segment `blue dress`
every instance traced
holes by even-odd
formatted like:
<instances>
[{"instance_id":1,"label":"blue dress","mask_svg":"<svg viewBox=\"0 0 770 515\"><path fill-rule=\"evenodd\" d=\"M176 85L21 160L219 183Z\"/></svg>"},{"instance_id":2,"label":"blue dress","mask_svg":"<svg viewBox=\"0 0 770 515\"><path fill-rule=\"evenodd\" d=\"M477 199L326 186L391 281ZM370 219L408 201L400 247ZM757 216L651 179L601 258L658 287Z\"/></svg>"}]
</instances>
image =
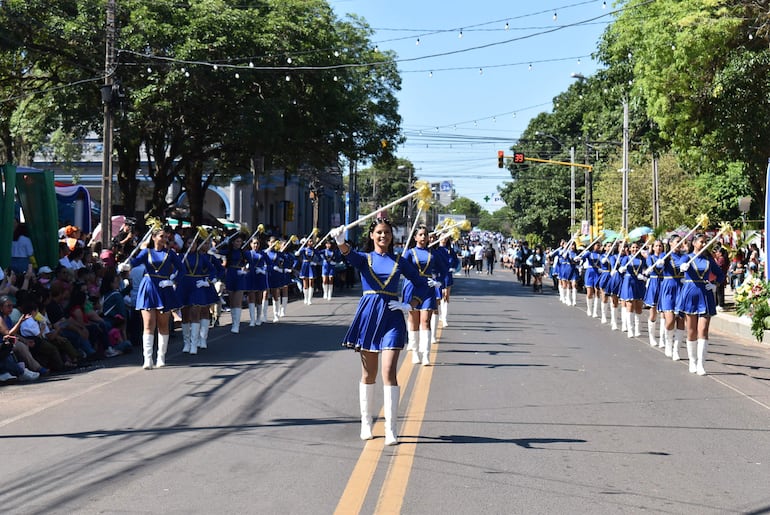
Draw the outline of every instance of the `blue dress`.
<instances>
[{"instance_id":1,"label":"blue dress","mask_svg":"<svg viewBox=\"0 0 770 515\"><path fill-rule=\"evenodd\" d=\"M142 264L145 265L145 273L139 286L136 302L135 309L139 310L156 309L166 312L179 308L182 304L177 294L171 278L172 274L177 273L176 280L182 280L184 272L180 257L172 250L156 250L145 248L138 253L130 262L131 267L136 267Z\"/></svg>"},{"instance_id":2,"label":"blue dress","mask_svg":"<svg viewBox=\"0 0 770 515\"><path fill-rule=\"evenodd\" d=\"M246 291L263 291L269 289L268 276L268 272L273 266L267 255L263 250L248 250L247 257L249 268L246 280ZM264 270L265 273L259 273L258 270Z\"/></svg>"},{"instance_id":3,"label":"blue dress","mask_svg":"<svg viewBox=\"0 0 770 515\"><path fill-rule=\"evenodd\" d=\"M632 259L631 256L624 256L621 260L621 266L626 266L626 271L622 275L622 281L619 294L619 299L625 301L641 300L644 298L645 288L644 282L641 277L645 264L645 260L638 256Z\"/></svg>"},{"instance_id":4,"label":"blue dress","mask_svg":"<svg viewBox=\"0 0 770 515\"><path fill-rule=\"evenodd\" d=\"M359 351L363 350L374 352L391 349L403 349L407 334L405 318L402 311L389 309L388 303L393 300L398 300L398 292L399 280L402 275L414 285L414 298L419 299L432 296L426 278L422 276L415 266L403 258L390 254L367 253L351 251L345 257L348 263L360 271L363 292L351 325L344 338L342 345Z\"/></svg>"},{"instance_id":5,"label":"blue dress","mask_svg":"<svg viewBox=\"0 0 770 515\"><path fill-rule=\"evenodd\" d=\"M210 280L216 276L216 271L210 261L210 257L206 254L195 253L191 252L187 256L184 262L185 275L182 279L177 281L177 291L183 306L205 306L211 304L209 292L210 283L203 287L198 287L196 283L200 280Z\"/></svg>"},{"instance_id":6,"label":"blue dress","mask_svg":"<svg viewBox=\"0 0 770 515\"><path fill-rule=\"evenodd\" d=\"M665 265L662 268L654 266L657 260L659 260L663 255L658 255L650 254L646 260L646 268L652 268L647 280L645 293L643 301L646 306L653 307L657 307L659 303L661 286L663 281L663 276Z\"/></svg>"},{"instance_id":7,"label":"blue dress","mask_svg":"<svg viewBox=\"0 0 770 515\"><path fill-rule=\"evenodd\" d=\"M579 268L576 263L577 253L571 250L561 254L560 263L560 279L572 282L579 280Z\"/></svg>"},{"instance_id":8,"label":"blue dress","mask_svg":"<svg viewBox=\"0 0 770 515\"><path fill-rule=\"evenodd\" d=\"M456 270L460 263L459 259L455 251L450 246L440 246L436 248L437 252L445 254L447 266L448 268L447 273L444 279L444 287L450 287L454 284L453 277L453 272Z\"/></svg>"},{"instance_id":9,"label":"blue dress","mask_svg":"<svg viewBox=\"0 0 770 515\"><path fill-rule=\"evenodd\" d=\"M616 263L624 257L618 254L614 254L609 257L609 271L610 277L607 284L607 288L606 292L613 296L619 296L623 277L623 275L617 271Z\"/></svg>"},{"instance_id":10,"label":"blue dress","mask_svg":"<svg viewBox=\"0 0 770 515\"><path fill-rule=\"evenodd\" d=\"M341 253L336 249L325 249L320 252L322 267L322 276L327 277L334 277L337 263L341 261Z\"/></svg>"},{"instance_id":11,"label":"blue dress","mask_svg":"<svg viewBox=\"0 0 770 515\"><path fill-rule=\"evenodd\" d=\"M248 272L245 268L248 262L247 257L247 250L238 248L228 248L224 255L226 268L225 277L225 285L228 291L232 292L237 291L244 291L247 287L247 276Z\"/></svg>"},{"instance_id":12,"label":"blue dress","mask_svg":"<svg viewBox=\"0 0 770 515\"><path fill-rule=\"evenodd\" d=\"M602 253L599 260L600 264L599 278L596 286L606 293L608 292L608 287L610 280L611 276L610 271L610 262L609 257L606 253Z\"/></svg>"},{"instance_id":13,"label":"blue dress","mask_svg":"<svg viewBox=\"0 0 770 515\"><path fill-rule=\"evenodd\" d=\"M315 278L314 266L317 262L318 257L315 250L311 247L305 246L298 251L296 255L299 259L301 264L299 274L300 278Z\"/></svg>"},{"instance_id":14,"label":"blue dress","mask_svg":"<svg viewBox=\"0 0 770 515\"><path fill-rule=\"evenodd\" d=\"M220 260L216 257L206 253L204 257L208 258L211 268L210 283L209 287L205 289L206 297L206 305L214 304L220 301L220 297L214 285L214 283L217 279L222 280L225 274L225 270Z\"/></svg>"},{"instance_id":15,"label":"blue dress","mask_svg":"<svg viewBox=\"0 0 770 515\"><path fill-rule=\"evenodd\" d=\"M681 276L678 271L678 267L682 259L686 257L674 252L670 257L666 259L663 269L658 301L658 311L663 312L675 312L678 295L681 285Z\"/></svg>"},{"instance_id":16,"label":"blue dress","mask_svg":"<svg viewBox=\"0 0 770 515\"><path fill-rule=\"evenodd\" d=\"M677 301L677 311L686 314L703 316L708 317L716 315L716 301L714 292L706 290L706 285L709 281L710 274L715 274L717 283L724 281L724 274L718 264L710 257L702 257L695 258L683 275L682 284ZM685 256L679 265L688 262L695 255L692 253Z\"/></svg>"},{"instance_id":17,"label":"blue dress","mask_svg":"<svg viewBox=\"0 0 770 515\"><path fill-rule=\"evenodd\" d=\"M583 263L588 262L588 267L585 271L584 280L584 286L593 288L598 286L600 275L601 254L594 252L588 252L583 258Z\"/></svg>"},{"instance_id":18,"label":"blue dress","mask_svg":"<svg viewBox=\"0 0 770 515\"><path fill-rule=\"evenodd\" d=\"M431 249L425 249L417 247L412 247L405 252L403 257L418 270L419 275L426 280L430 278L438 278L440 273L445 273L445 264L438 258L434 254ZM421 310L437 310L436 295L436 287L430 296L418 295L422 302L414 309ZM415 295L415 285L407 278L404 284L403 295L403 301L409 303Z\"/></svg>"}]
</instances>

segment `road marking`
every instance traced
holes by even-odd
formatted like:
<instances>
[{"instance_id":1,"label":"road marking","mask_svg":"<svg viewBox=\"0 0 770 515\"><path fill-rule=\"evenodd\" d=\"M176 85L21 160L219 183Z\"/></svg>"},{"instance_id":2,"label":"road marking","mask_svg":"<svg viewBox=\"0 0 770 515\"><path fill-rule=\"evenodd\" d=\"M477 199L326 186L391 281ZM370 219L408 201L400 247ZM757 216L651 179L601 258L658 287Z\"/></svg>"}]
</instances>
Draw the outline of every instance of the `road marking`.
<instances>
[{"instance_id":1,"label":"road marking","mask_svg":"<svg viewBox=\"0 0 770 515\"><path fill-rule=\"evenodd\" d=\"M739 389L712 375L708 376L710 378L735 392L749 400L752 401L766 409L770 410L770 406L749 395L745 393Z\"/></svg>"},{"instance_id":2,"label":"road marking","mask_svg":"<svg viewBox=\"0 0 770 515\"><path fill-rule=\"evenodd\" d=\"M395 514L400 513L413 464L416 449L427 403L434 367L430 366L421 367L415 383L401 432L407 435L413 435L411 440L406 442L401 439L396 454L392 460L381 489L375 512L383 514ZM441 330L437 330L437 343L432 345L431 354L431 364L435 362Z\"/></svg>"},{"instance_id":3,"label":"road marking","mask_svg":"<svg viewBox=\"0 0 770 515\"><path fill-rule=\"evenodd\" d=\"M415 434L415 442L405 443L400 436L398 445L393 447L395 455L386 475L375 512L394 509L400 510L406 485L413 461L416 437L419 433L426 403L433 367L421 367L424 373L419 373L405 419L399 432L403 434ZM359 514L362 508L384 449L384 438L378 437L367 442L352 472L334 513L340 515ZM404 352L404 358L398 373L398 383L401 387L400 406L403 401L414 366L409 358L409 352ZM388 495L397 495L397 507L385 506L381 507L384 492L392 490L397 493ZM384 420L383 413L381 410L374 428L375 434L384 434ZM431 345L431 363L435 362L438 347L438 343ZM400 480L403 473L403 483L391 487L390 484ZM437 342L440 341L441 331L437 330ZM399 459L402 454L406 455L404 459ZM420 400L415 400L416 394ZM394 467L399 471L394 473ZM396 511L387 511L388 514Z\"/></svg>"}]
</instances>

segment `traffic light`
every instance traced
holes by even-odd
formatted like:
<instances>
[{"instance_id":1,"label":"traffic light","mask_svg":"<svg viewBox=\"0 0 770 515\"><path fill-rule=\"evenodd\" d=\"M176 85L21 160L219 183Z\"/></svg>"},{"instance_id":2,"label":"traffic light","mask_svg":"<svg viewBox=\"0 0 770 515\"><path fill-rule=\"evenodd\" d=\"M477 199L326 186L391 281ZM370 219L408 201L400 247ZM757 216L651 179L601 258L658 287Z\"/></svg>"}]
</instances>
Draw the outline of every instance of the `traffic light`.
<instances>
[{"instance_id":1,"label":"traffic light","mask_svg":"<svg viewBox=\"0 0 770 515\"><path fill-rule=\"evenodd\" d=\"M603 217L604 213L603 208L603 202L596 202L594 206L595 208L595 212L594 225L597 231L603 230Z\"/></svg>"},{"instance_id":2,"label":"traffic light","mask_svg":"<svg viewBox=\"0 0 770 515\"><path fill-rule=\"evenodd\" d=\"M525 162L525 157L524 153L519 152L515 152L513 156L513 160L514 164L524 164Z\"/></svg>"},{"instance_id":3,"label":"traffic light","mask_svg":"<svg viewBox=\"0 0 770 515\"><path fill-rule=\"evenodd\" d=\"M499 150L498 153L498 168L504 168L504 152L503 150Z\"/></svg>"},{"instance_id":4,"label":"traffic light","mask_svg":"<svg viewBox=\"0 0 770 515\"><path fill-rule=\"evenodd\" d=\"M294 221L294 202L290 201L286 201L286 207L284 216L284 220L287 221Z\"/></svg>"}]
</instances>

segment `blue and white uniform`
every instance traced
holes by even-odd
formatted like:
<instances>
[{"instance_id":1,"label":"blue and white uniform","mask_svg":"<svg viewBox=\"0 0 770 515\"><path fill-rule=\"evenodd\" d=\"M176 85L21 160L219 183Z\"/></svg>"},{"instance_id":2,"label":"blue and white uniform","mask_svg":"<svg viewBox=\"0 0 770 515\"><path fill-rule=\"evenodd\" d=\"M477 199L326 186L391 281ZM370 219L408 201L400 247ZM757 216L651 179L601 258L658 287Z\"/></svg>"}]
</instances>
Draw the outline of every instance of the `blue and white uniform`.
<instances>
[{"instance_id":1,"label":"blue and white uniform","mask_svg":"<svg viewBox=\"0 0 770 515\"><path fill-rule=\"evenodd\" d=\"M224 255L226 272L225 273L225 285L228 291L232 292L237 291L243 291L247 289L247 278L248 272L246 266L248 264L247 255L247 250L239 248L228 248Z\"/></svg>"},{"instance_id":2,"label":"blue and white uniform","mask_svg":"<svg viewBox=\"0 0 770 515\"><path fill-rule=\"evenodd\" d=\"M403 257L417 269L420 276L426 280L430 279L434 279L440 274L445 273L445 265L440 259L436 258L431 250L426 248L412 247L405 252ZM415 309L420 310L437 310L436 293L434 289L433 294L425 296L419 295L421 302ZM415 295L415 286L408 277L404 284L403 297L404 302L409 303Z\"/></svg>"},{"instance_id":3,"label":"blue and white uniform","mask_svg":"<svg viewBox=\"0 0 770 515\"><path fill-rule=\"evenodd\" d=\"M246 291L263 291L269 289L268 273L272 266L272 262L264 251L251 249L247 252L248 270L246 285Z\"/></svg>"},{"instance_id":4,"label":"blue and white uniform","mask_svg":"<svg viewBox=\"0 0 770 515\"><path fill-rule=\"evenodd\" d=\"M716 301L714 292L706 289L706 285L710 283L709 278L711 273L716 277L715 284L724 281L724 273L716 262L710 257L701 257L694 258L695 253L684 256L679 266L692 260L689 267L683 274L682 285L677 300L677 311L686 314L710 317L716 315Z\"/></svg>"},{"instance_id":5,"label":"blue and white uniform","mask_svg":"<svg viewBox=\"0 0 770 515\"><path fill-rule=\"evenodd\" d=\"M325 249L320 252L320 256L322 265L322 276L327 277L333 277L335 274L337 264L342 260L339 250L335 248L328 248L330 249Z\"/></svg>"},{"instance_id":6,"label":"blue and white uniform","mask_svg":"<svg viewBox=\"0 0 770 515\"><path fill-rule=\"evenodd\" d=\"M184 265L185 275L181 280L177 280L177 291L183 306L206 306L211 304L209 292L211 285L210 281L216 277L216 270L210 260L210 256L196 252L190 252L184 260Z\"/></svg>"},{"instance_id":7,"label":"blue and white uniform","mask_svg":"<svg viewBox=\"0 0 770 515\"><path fill-rule=\"evenodd\" d=\"M661 267L656 266L656 262L664 256L652 254L646 258L646 266L650 271L646 284L646 288L643 301L646 306L657 308L660 298L660 293L664 274L665 264Z\"/></svg>"},{"instance_id":8,"label":"blue and white uniform","mask_svg":"<svg viewBox=\"0 0 770 515\"><path fill-rule=\"evenodd\" d=\"M136 267L141 264L145 264L145 273L140 284L137 295L136 310L158 309L164 313L181 307L182 303L177 294L172 277L178 280L182 280L184 273L180 257L172 250L156 250L147 248L140 251L130 262L132 267Z\"/></svg>"},{"instance_id":9,"label":"blue and white uniform","mask_svg":"<svg viewBox=\"0 0 770 515\"><path fill-rule=\"evenodd\" d=\"M299 277L303 279L307 278L311 279L315 278L314 266L318 263L318 255L312 246L304 246L295 254L299 260L300 264L300 268Z\"/></svg>"},{"instance_id":10,"label":"blue and white uniform","mask_svg":"<svg viewBox=\"0 0 770 515\"><path fill-rule=\"evenodd\" d=\"M350 251L344 258L360 272L363 293L352 322L343 341L343 346L355 349L376 352L392 349L403 349L407 338L406 322L402 311L389 309L388 303L393 300L398 301L398 291L399 279L403 275L412 286L412 298L420 301L424 298L432 299L432 295L426 279L414 265L402 257L398 257L391 253L381 254Z\"/></svg>"},{"instance_id":11,"label":"blue and white uniform","mask_svg":"<svg viewBox=\"0 0 770 515\"><path fill-rule=\"evenodd\" d=\"M626 267L625 271L622 275L622 280L619 295L620 300L626 301L643 300L645 292L645 285L641 275L645 266L645 262L643 258L639 256L634 257L630 256L624 256L621 260L620 266Z\"/></svg>"}]
</instances>

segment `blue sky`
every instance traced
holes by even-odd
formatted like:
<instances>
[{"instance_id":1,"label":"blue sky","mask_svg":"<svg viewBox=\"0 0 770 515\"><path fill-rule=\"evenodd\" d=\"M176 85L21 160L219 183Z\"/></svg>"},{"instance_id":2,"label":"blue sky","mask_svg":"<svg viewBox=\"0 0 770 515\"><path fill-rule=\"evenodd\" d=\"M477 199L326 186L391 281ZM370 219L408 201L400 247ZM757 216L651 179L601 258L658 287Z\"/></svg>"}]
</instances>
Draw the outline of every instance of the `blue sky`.
<instances>
[{"instance_id":1,"label":"blue sky","mask_svg":"<svg viewBox=\"0 0 770 515\"><path fill-rule=\"evenodd\" d=\"M611 2L570 0L486 0L455 2L431 0L392 0L375 2L367 0L328 0L339 17L354 13L364 18L376 32L372 39L379 47L396 52L402 79L402 89L398 96L406 141L399 149L398 156L414 162L417 177L433 182L451 180L458 195L470 198L491 212L503 204L495 201L498 186L511 178L507 170L497 168L497 150L508 150L535 115L551 111L553 98L574 83L571 73L590 75L598 68L590 56L596 50L598 39L611 20Z\"/></svg>"}]
</instances>

